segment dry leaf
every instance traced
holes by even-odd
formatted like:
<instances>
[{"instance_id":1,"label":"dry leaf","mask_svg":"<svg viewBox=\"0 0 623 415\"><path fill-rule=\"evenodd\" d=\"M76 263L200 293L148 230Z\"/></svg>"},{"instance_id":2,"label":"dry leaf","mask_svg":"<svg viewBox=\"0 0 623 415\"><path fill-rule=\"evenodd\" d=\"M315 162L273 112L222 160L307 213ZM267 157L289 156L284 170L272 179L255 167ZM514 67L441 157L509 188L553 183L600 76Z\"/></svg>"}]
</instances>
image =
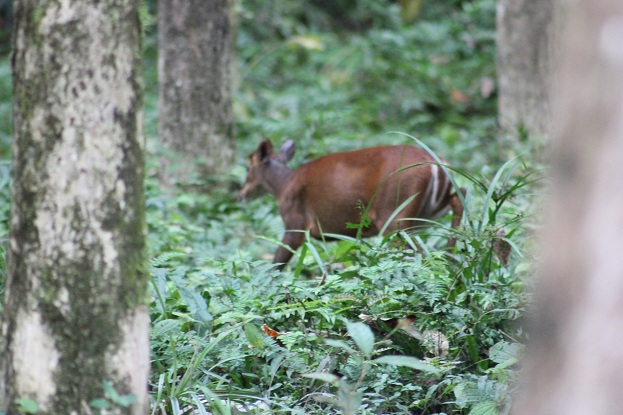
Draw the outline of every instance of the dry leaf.
<instances>
[{"instance_id":1,"label":"dry leaf","mask_svg":"<svg viewBox=\"0 0 623 415\"><path fill-rule=\"evenodd\" d=\"M470 98L464 93L460 90L453 87L451 87L450 92L450 96L453 103L469 104L470 100Z\"/></svg>"}]
</instances>

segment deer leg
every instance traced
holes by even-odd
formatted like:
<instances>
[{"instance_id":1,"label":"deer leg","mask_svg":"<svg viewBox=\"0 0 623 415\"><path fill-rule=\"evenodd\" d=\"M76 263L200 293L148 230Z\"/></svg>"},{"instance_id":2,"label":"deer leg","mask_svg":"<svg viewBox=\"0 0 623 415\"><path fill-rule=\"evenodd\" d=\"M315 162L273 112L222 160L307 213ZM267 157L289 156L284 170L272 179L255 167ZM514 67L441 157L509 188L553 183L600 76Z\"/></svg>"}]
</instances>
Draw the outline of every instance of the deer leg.
<instances>
[{"instance_id":1,"label":"deer leg","mask_svg":"<svg viewBox=\"0 0 623 415\"><path fill-rule=\"evenodd\" d=\"M278 269L281 270L285 267L293 255L293 251L295 251L303 244L305 237L305 233L300 231L286 231L282 240L282 244L290 248L290 250L283 246L279 246L274 256L273 263L278 264Z\"/></svg>"}]
</instances>

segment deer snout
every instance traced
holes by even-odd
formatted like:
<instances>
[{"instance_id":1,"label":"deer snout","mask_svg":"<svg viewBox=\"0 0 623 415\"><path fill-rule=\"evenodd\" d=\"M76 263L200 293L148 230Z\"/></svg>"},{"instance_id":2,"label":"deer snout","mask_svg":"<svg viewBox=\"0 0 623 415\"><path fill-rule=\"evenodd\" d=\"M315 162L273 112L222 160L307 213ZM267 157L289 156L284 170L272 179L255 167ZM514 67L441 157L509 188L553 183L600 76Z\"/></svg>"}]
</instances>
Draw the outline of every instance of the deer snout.
<instances>
[{"instance_id":1,"label":"deer snout","mask_svg":"<svg viewBox=\"0 0 623 415\"><path fill-rule=\"evenodd\" d=\"M257 186L252 183L246 182L240 190L237 195L236 199L239 203L245 200L253 198L258 192L258 186Z\"/></svg>"}]
</instances>

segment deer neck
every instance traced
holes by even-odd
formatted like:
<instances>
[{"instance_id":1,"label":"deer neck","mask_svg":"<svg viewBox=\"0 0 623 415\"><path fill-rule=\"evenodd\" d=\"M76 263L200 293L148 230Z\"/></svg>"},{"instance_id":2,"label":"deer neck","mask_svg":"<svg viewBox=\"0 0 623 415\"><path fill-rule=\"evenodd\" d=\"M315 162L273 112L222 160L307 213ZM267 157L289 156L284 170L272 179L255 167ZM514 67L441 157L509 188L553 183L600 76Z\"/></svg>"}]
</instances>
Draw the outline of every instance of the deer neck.
<instances>
[{"instance_id":1,"label":"deer neck","mask_svg":"<svg viewBox=\"0 0 623 415\"><path fill-rule=\"evenodd\" d=\"M268 192L272 194L277 200L280 197L287 181L293 172L294 171L279 161L272 160L266 171L264 182L264 186Z\"/></svg>"}]
</instances>

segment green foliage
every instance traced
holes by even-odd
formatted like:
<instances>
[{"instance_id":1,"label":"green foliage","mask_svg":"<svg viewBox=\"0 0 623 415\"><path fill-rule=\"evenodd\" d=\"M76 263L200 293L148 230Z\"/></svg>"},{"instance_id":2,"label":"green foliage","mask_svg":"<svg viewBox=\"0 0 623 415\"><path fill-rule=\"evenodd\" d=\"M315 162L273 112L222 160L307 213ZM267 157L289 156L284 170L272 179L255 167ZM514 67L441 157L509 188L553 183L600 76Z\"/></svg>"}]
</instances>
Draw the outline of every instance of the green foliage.
<instances>
[{"instance_id":1,"label":"green foliage","mask_svg":"<svg viewBox=\"0 0 623 415\"><path fill-rule=\"evenodd\" d=\"M110 381L103 381L103 388L105 396L106 397L94 399L88 405L95 410L95 413L101 413L116 406L127 408L136 401L136 396L131 394L123 395L119 394Z\"/></svg>"},{"instance_id":2,"label":"green foliage","mask_svg":"<svg viewBox=\"0 0 623 415\"><path fill-rule=\"evenodd\" d=\"M417 132L418 136L435 137L435 149L445 156L454 155L453 162L480 168L505 157L495 139L495 101L492 94L483 94L483 86L494 79L494 1L472 2L459 9L445 7L443 19L420 20L411 25L397 27L375 26L365 32L357 32L344 36L300 27L285 37L267 38L258 43L255 37L247 36L247 27L258 26L253 15L241 17L242 30L238 41L242 81L236 104L239 136L246 138L241 144L244 155L251 151L252 147L244 147L248 141L254 145L264 136L280 142L286 138L295 138L302 154L312 157L330 152L353 148L352 141L357 140L357 148L396 138L384 135L391 131Z\"/></svg>"},{"instance_id":3,"label":"green foliage","mask_svg":"<svg viewBox=\"0 0 623 415\"><path fill-rule=\"evenodd\" d=\"M269 261L283 230L274 199L264 197L239 205L225 188L206 194L181 189L171 198L159 193L154 175L147 180L149 237L152 254L152 354L153 358L152 399L154 413L210 412L215 413L422 413L506 414L515 376L514 367L523 335L520 320L528 301L524 280L530 266L522 251L530 247L525 222L531 216L534 168L530 155L518 159L515 155L531 151L526 142L501 142L496 135L494 91L486 91L494 77L494 0L485 0L435 4L425 2L413 24L400 23L400 8L380 2L335 2L334 7L353 7L350 17L359 23L347 25L327 13L327 2L239 2L239 35L240 85L235 104L240 165L232 166L231 177L240 182L244 179L243 159L264 138L297 140L296 164L325 153L385 143L410 143L432 148L452 163L456 185L467 188L465 217L459 230L450 229L444 217L419 234L400 233L366 239L330 235L336 242L316 241L309 237L284 272L278 272ZM147 90L147 118L155 117L154 93ZM357 14L373 3L385 8L371 17ZM442 249L450 234L459 242L451 253ZM512 252L507 260L500 252L500 246Z\"/></svg>"},{"instance_id":4,"label":"green foliage","mask_svg":"<svg viewBox=\"0 0 623 415\"><path fill-rule=\"evenodd\" d=\"M281 273L261 258L280 234L273 229L275 211L268 209L258 213L259 204L212 203L195 194L172 199L168 209L150 209L151 237L160 240L160 252L151 263L154 282L152 314L153 328L154 388L163 413L176 405L197 407L196 396L213 398L199 401L212 411L217 402L233 412L239 405L260 402L276 411L363 413L446 412L465 409L475 414L506 412L518 347L504 342L512 338L522 338L521 326L517 322L527 304L523 278L527 269L521 254L523 215L518 215L527 198L521 191L530 184L516 162L504 164L489 180L458 173L471 187L468 194L465 222L457 232L437 224L418 236L403 233L363 240L343 237L333 244L308 239L289 269ZM514 251L506 266L499 262L493 248L499 229L505 229ZM438 250L452 231L460 244L451 254ZM203 238L231 243L227 238L238 238L234 250L220 250ZM433 334L445 339L445 346L433 347L424 340ZM243 234L255 228L270 236L253 241ZM212 227L212 220L224 220L229 226ZM420 245L427 252L421 256L413 247ZM169 226L154 226L169 217ZM275 329L276 338L266 335Z\"/></svg>"},{"instance_id":5,"label":"green foliage","mask_svg":"<svg viewBox=\"0 0 623 415\"><path fill-rule=\"evenodd\" d=\"M31 399L25 398L21 398L17 400L17 407L20 412L27 414L35 414L39 412L39 409L37 403Z\"/></svg>"},{"instance_id":6,"label":"green foliage","mask_svg":"<svg viewBox=\"0 0 623 415\"><path fill-rule=\"evenodd\" d=\"M229 179L243 181L243 159L264 138L297 140L296 164L326 153L387 143L414 143L434 149L454 166L455 185L467 188L465 217L459 229L449 229L447 216L419 234L401 232L369 239L339 237L329 243L309 238L283 273L269 263L283 230L275 201L266 196L243 204L235 203L231 190L214 186L214 178L198 178L213 190L208 194L181 187L165 194L158 188L156 38L152 28L154 1L145 2L140 14L145 26L145 122L148 139L146 203L151 259L152 376L150 382L152 414L212 413L375 414L421 413L506 414L516 374L514 370L524 338L520 320L528 303L525 278L530 270L530 225L535 191L535 164L529 141L510 142L499 139L495 121L494 60L494 0L423 2L412 23L404 24L400 2L369 0L348 1L238 1L239 89L235 100L239 163L232 166ZM0 150L7 159L11 133L9 64L6 58L0 63ZM6 246L9 210L9 163L0 164L0 249ZM124 397L110 393L96 405L122 404ZM459 242L453 251L443 249L450 234ZM512 252L507 262L499 253L501 246ZM6 266L0 263L0 290Z\"/></svg>"}]
</instances>

